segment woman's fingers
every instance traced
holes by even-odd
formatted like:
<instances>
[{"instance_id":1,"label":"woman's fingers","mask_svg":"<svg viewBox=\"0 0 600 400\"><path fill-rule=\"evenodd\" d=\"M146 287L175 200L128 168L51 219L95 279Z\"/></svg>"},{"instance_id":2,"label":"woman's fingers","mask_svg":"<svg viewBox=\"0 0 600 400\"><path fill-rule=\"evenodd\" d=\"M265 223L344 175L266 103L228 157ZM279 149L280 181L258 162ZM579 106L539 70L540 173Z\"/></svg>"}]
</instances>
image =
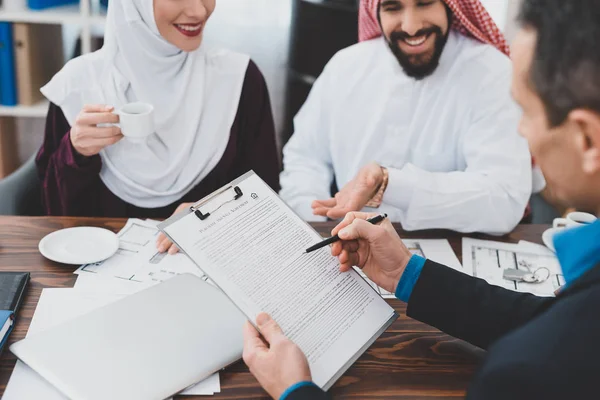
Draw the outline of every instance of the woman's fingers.
<instances>
[{"instance_id":1,"label":"woman's fingers","mask_svg":"<svg viewBox=\"0 0 600 400\"><path fill-rule=\"evenodd\" d=\"M158 236L156 243L158 251L162 253L166 251L171 255L178 253L179 249L165 234L161 232ZM174 213L175 214L191 206L194 203L181 203L177 208Z\"/></svg>"},{"instance_id":2,"label":"woman's fingers","mask_svg":"<svg viewBox=\"0 0 600 400\"><path fill-rule=\"evenodd\" d=\"M121 129L117 126L98 127L94 126L91 126L84 128L85 136L89 137L98 138L108 138L116 136L122 136Z\"/></svg>"},{"instance_id":3,"label":"woman's fingers","mask_svg":"<svg viewBox=\"0 0 600 400\"><path fill-rule=\"evenodd\" d=\"M77 124L83 126L94 126L99 124L118 123L119 121L119 116L115 114L106 112L100 113L89 113L81 113L78 117L76 121Z\"/></svg>"},{"instance_id":4,"label":"woman's fingers","mask_svg":"<svg viewBox=\"0 0 600 400\"><path fill-rule=\"evenodd\" d=\"M170 247L168 251L168 254L173 255L180 251L179 250L177 246L173 243Z\"/></svg>"},{"instance_id":5,"label":"woman's fingers","mask_svg":"<svg viewBox=\"0 0 600 400\"><path fill-rule=\"evenodd\" d=\"M172 243L165 235L161 233L158 240L157 241L157 248L160 253L162 253L168 250L172 244Z\"/></svg>"},{"instance_id":6,"label":"woman's fingers","mask_svg":"<svg viewBox=\"0 0 600 400\"><path fill-rule=\"evenodd\" d=\"M103 112L109 112L113 110L114 108L113 106L100 104L87 104L83 106L82 111L90 113Z\"/></svg>"}]
</instances>

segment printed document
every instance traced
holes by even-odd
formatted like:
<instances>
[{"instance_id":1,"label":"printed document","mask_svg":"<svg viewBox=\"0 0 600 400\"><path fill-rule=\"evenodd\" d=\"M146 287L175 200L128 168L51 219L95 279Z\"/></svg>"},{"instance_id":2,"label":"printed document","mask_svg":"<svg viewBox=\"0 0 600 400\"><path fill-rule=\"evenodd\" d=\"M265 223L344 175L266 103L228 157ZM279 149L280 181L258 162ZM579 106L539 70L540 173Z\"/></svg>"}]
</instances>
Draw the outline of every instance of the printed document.
<instances>
[{"instance_id":1,"label":"printed document","mask_svg":"<svg viewBox=\"0 0 600 400\"><path fill-rule=\"evenodd\" d=\"M133 219L129 219L126 224L118 234L119 240L119 248L116 254L106 260L96 263L83 265L73 273L80 275L88 274L108 276L134 282L152 282L159 283L181 273L191 273L200 277L204 275L200 269L182 253L171 255L167 253L159 253L156 247L156 240L159 233L156 221Z\"/></svg>"},{"instance_id":2,"label":"printed document","mask_svg":"<svg viewBox=\"0 0 600 400\"><path fill-rule=\"evenodd\" d=\"M565 284L564 277L557 258L554 253L536 244L525 243L513 244L467 238L463 238L463 263L467 274L484 279L489 283L511 290L530 293L540 296L552 297L558 288ZM504 279L503 274L506 269L526 271L543 278L541 282L532 283L520 282Z\"/></svg>"},{"instance_id":3,"label":"printed document","mask_svg":"<svg viewBox=\"0 0 600 400\"><path fill-rule=\"evenodd\" d=\"M243 195L234 200L233 190L226 191L199 207L202 215L211 214L203 221L193 212L183 217L175 216L160 226L210 278L252 322L260 312L267 312L278 322L285 334L299 346L307 357L315 384L328 389L351 364L397 317L394 311L368 283L353 270L340 274L338 260L331 256L329 247L305 255L304 250L323 239L308 224L303 221L254 173L249 173L232 184L240 188Z\"/></svg>"}]
</instances>

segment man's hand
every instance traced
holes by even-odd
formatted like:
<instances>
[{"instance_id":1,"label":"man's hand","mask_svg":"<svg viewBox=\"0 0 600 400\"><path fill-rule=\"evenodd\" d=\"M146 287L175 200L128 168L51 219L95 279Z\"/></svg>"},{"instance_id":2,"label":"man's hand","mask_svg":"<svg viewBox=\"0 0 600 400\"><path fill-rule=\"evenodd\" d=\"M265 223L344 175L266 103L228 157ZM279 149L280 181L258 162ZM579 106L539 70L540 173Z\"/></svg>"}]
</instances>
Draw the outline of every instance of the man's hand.
<instances>
[{"instance_id":1,"label":"man's hand","mask_svg":"<svg viewBox=\"0 0 600 400\"><path fill-rule=\"evenodd\" d=\"M173 243L161 232L158 237L156 243L157 249L159 253L163 253L167 250L170 255L176 254L179 250L177 246ZM193 205L193 203L183 203L177 207L173 214L174 215Z\"/></svg>"},{"instance_id":2,"label":"man's hand","mask_svg":"<svg viewBox=\"0 0 600 400\"><path fill-rule=\"evenodd\" d=\"M312 204L313 214L327 217L331 219L338 219L343 217L349 212L362 210L369 201L376 193L383 181L384 174L380 166L375 163L371 163L360 170L356 177L345 185L333 198L325 200L315 200Z\"/></svg>"},{"instance_id":3,"label":"man's hand","mask_svg":"<svg viewBox=\"0 0 600 400\"><path fill-rule=\"evenodd\" d=\"M268 314L262 313L257 316L257 324L262 334L262 338L257 330L247 321L244 327L244 342L243 359L262 387L275 399L279 399L286 389L297 383L304 381L312 381L307 359L298 346L288 339L274 320Z\"/></svg>"},{"instance_id":4,"label":"man's hand","mask_svg":"<svg viewBox=\"0 0 600 400\"><path fill-rule=\"evenodd\" d=\"M367 277L378 285L391 293L395 293L397 285L412 255L403 243L390 221L386 219L380 225L373 225L365 220L378 215L358 212L353 212L348 214L342 222L332 230L332 235L338 234L341 240L332 245L332 255L338 257L340 264L340 270L344 272L349 270L352 266L357 266L363 270Z\"/></svg>"}]
</instances>

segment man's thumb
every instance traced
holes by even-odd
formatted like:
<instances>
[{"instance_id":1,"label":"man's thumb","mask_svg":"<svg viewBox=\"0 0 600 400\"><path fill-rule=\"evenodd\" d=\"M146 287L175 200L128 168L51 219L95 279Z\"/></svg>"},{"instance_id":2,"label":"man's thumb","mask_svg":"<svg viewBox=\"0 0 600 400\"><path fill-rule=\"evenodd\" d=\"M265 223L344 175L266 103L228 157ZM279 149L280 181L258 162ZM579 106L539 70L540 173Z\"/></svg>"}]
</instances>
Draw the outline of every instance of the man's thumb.
<instances>
[{"instance_id":1,"label":"man's thumb","mask_svg":"<svg viewBox=\"0 0 600 400\"><path fill-rule=\"evenodd\" d=\"M284 334L278 324L266 313L262 313L257 316L256 322L262 335L269 344L276 340Z\"/></svg>"},{"instance_id":2,"label":"man's thumb","mask_svg":"<svg viewBox=\"0 0 600 400\"><path fill-rule=\"evenodd\" d=\"M351 224L340 231L337 235L343 240L353 240L364 239L369 240L376 231L377 227L363 219L354 219Z\"/></svg>"}]
</instances>

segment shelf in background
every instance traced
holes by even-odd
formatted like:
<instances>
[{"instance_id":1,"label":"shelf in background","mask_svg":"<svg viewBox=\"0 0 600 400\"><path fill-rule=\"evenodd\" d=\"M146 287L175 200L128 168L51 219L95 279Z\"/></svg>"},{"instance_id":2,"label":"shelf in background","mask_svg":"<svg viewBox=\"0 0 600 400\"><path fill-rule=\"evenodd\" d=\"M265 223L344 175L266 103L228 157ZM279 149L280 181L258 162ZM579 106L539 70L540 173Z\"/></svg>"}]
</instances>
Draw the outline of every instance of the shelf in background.
<instances>
[{"instance_id":1,"label":"shelf in background","mask_svg":"<svg viewBox=\"0 0 600 400\"><path fill-rule=\"evenodd\" d=\"M73 5L68 5L50 8L43 10L20 9L12 10L5 10L0 6L0 21L32 23L60 24L71 23L82 24L84 20L81 14L79 4L71 4ZM94 15L92 18L96 18Z\"/></svg>"},{"instance_id":2,"label":"shelf in background","mask_svg":"<svg viewBox=\"0 0 600 400\"><path fill-rule=\"evenodd\" d=\"M49 105L48 101L42 101L32 106L0 106L0 117L34 117L41 118L46 117Z\"/></svg>"}]
</instances>

